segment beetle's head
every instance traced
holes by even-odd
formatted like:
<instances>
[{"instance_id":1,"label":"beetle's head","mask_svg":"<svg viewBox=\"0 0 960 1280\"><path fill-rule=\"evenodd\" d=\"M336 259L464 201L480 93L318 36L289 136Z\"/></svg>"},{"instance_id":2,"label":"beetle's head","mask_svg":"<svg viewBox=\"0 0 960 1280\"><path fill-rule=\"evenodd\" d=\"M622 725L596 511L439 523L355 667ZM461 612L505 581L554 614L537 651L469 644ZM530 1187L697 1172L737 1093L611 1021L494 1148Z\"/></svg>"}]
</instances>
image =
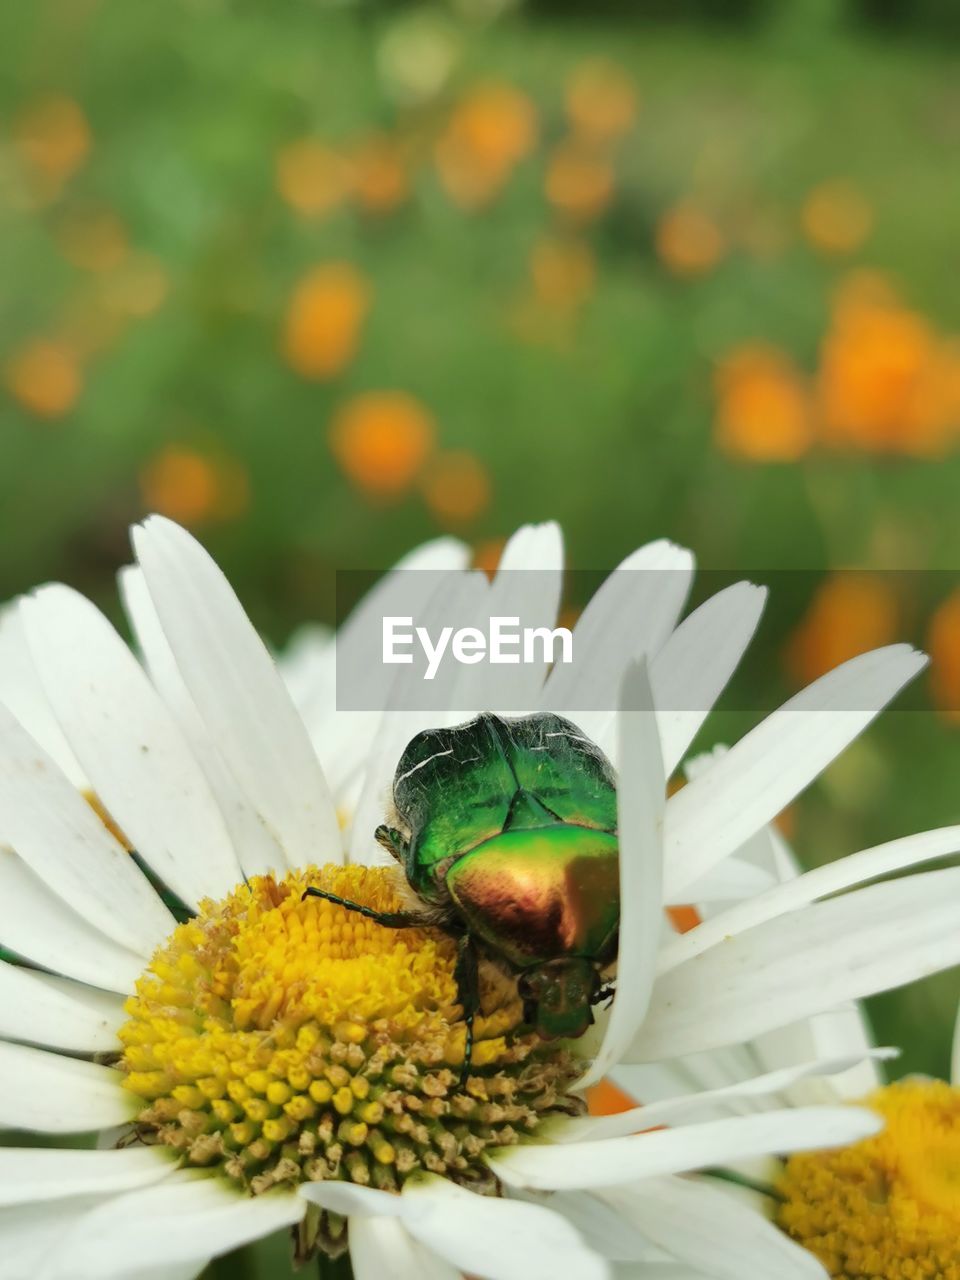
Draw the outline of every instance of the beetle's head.
<instances>
[{"instance_id":1,"label":"beetle's head","mask_svg":"<svg viewBox=\"0 0 960 1280\"><path fill-rule=\"evenodd\" d=\"M533 1026L542 1039L575 1038L583 1034L593 1022L592 1006L601 984L596 966L589 959L573 957L548 961L525 970L519 977L518 988L523 1003L524 1021Z\"/></svg>"}]
</instances>

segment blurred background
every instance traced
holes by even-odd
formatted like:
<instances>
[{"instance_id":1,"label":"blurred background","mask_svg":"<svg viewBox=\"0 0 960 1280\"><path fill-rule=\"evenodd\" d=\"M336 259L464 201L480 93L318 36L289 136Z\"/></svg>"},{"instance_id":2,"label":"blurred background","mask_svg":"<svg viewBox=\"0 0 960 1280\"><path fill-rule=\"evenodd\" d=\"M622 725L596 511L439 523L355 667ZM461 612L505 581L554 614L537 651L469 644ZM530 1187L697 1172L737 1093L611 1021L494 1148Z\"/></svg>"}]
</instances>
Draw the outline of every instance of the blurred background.
<instances>
[{"instance_id":1,"label":"blurred background","mask_svg":"<svg viewBox=\"0 0 960 1280\"><path fill-rule=\"evenodd\" d=\"M747 670L769 705L853 652L904 637L933 650L935 670L909 708L886 715L783 820L808 866L912 830L960 820L960 613L957 490L960 479L960 165L960 10L949 0L650 0L596 2L461 0L432 4L231 0L39 0L0 11L0 600L49 578L69 580L117 616L113 573L127 558L127 524L160 510L196 532L227 570L257 624L278 647L305 621L333 621L335 569L385 567L418 541L449 531L469 541L486 567L517 523L551 517L562 521L574 569L608 570L640 542L664 535L693 546L705 568L776 574L779 590ZM960 981L953 973L872 1003L879 1038L906 1045L899 1069L944 1073ZM702 744L739 734L758 718L756 696L708 723Z\"/></svg>"}]
</instances>

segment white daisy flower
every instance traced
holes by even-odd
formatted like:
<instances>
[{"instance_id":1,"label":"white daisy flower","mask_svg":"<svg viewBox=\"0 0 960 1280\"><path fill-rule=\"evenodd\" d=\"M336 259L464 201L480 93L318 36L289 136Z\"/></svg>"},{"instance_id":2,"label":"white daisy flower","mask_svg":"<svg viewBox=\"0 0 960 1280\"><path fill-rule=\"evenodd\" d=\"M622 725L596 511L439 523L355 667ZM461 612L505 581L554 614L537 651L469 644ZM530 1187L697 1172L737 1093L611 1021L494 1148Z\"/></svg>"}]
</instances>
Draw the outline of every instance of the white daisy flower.
<instances>
[{"instance_id":1,"label":"white daisy flower","mask_svg":"<svg viewBox=\"0 0 960 1280\"><path fill-rule=\"evenodd\" d=\"M862 1009L853 1000L744 1041L663 1061L617 1065L604 1085L602 1102L614 1113L628 1110L642 1098L654 1119L661 1108L683 1109L705 1121L731 1115L748 1116L783 1108L842 1104L865 1098L882 1085L880 1062L896 1056L896 1049L875 1048ZM780 1243L786 1258L779 1267L766 1224L776 1221L778 1186L784 1175L785 1161L773 1155L745 1161L734 1161L710 1171L601 1193L601 1210L615 1212L616 1232L601 1249L615 1262L618 1280L647 1280L651 1274L669 1280L697 1280L704 1275L736 1277L765 1274L750 1252L759 1233L770 1274L826 1276L815 1254L800 1260L787 1241ZM781 883L795 880L801 873L792 852L774 826L756 833L741 854ZM582 1226L589 1241L598 1218L595 1193L553 1202ZM717 908L687 908L678 916L687 932L711 916ZM685 766L688 778L703 775L723 749L691 760ZM670 1239L671 1249L667 1253L654 1242Z\"/></svg>"},{"instance_id":2,"label":"white daisy flower","mask_svg":"<svg viewBox=\"0 0 960 1280\"><path fill-rule=\"evenodd\" d=\"M758 1114L773 1107L850 1104L873 1109L884 1122L883 1131L851 1146L732 1164L708 1177L685 1178L680 1198L677 1178L666 1191L667 1217L672 1203L691 1206L698 1196L706 1199L683 1257L704 1266L704 1274L741 1275L736 1266L736 1242L751 1236L750 1213L773 1222L793 1241L809 1251L815 1273L841 1280L902 1280L906 1276L949 1276L960 1267L960 1203L955 1174L960 1158L960 1012L957 1021L951 1083L916 1076L885 1085L880 1063L896 1056L896 1049L875 1049L866 1019L857 1002L849 1001L743 1043L656 1064L617 1067L611 1075L622 1091L618 1105L643 1096L654 1113L688 1098L703 1116ZM646 1187L618 1190L604 1202L619 1208L617 1242L607 1254L619 1260L617 1276L647 1280L652 1239L664 1236L663 1222L652 1219L657 1197ZM783 884L794 883L800 874L791 850L774 828L758 833L745 856L772 871ZM900 865L904 844L892 841L873 858L876 875ZM579 1197L571 1213L590 1241L596 1206ZM917 838L916 855L938 857L946 846L939 832ZM729 1236L732 1248L724 1254L719 1272L706 1264L710 1249ZM829 1059L849 1067L811 1075L802 1064ZM718 1217L705 1234L711 1201ZM758 1079L767 1080L770 1090L757 1090ZM697 761L694 774L710 762ZM711 1110L698 1109L715 1099Z\"/></svg>"},{"instance_id":3,"label":"white daisy flower","mask_svg":"<svg viewBox=\"0 0 960 1280\"><path fill-rule=\"evenodd\" d=\"M345 775L335 797L288 691L224 577L192 537L157 517L133 533L139 567L124 574L124 594L150 676L93 605L64 586L43 587L20 606L19 621L55 732L35 705L0 712L0 940L34 967L0 965L0 1126L51 1134L100 1132L107 1150L4 1149L0 1247L10 1277L195 1275L211 1257L289 1225L299 1257L349 1247L356 1276L603 1277L603 1221L635 1210L654 1253L722 1276L819 1275L818 1264L759 1217L736 1243L699 1186L673 1175L772 1153L848 1144L875 1132L880 1121L857 1107L819 1106L699 1119L720 1097L683 1098L601 1119L577 1115L581 1090L623 1061L658 1061L742 1041L844 1000L912 979L960 959L958 871L933 872L819 901L824 895L960 847L957 828L894 843L740 900L683 937L664 935L664 906L769 885L743 848L863 728L923 662L901 645L846 663L773 715L667 803L664 784L707 713L661 708L713 705L755 627L763 594L743 583L708 602L677 627L692 566L687 553L660 543L629 560L673 572L639 575L638 602L617 576L594 598L577 627L596 704L621 707L582 726L618 762L621 904L617 997L596 1041L542 1042L525 1027L515 985L491 965L484 970L472 1070L461 1084L465 1037L451 939L425 929L392 930L302 892L313 885L381 911L400 906L395 873L372 838L391 773L412 729L406 714L384 717L360 782ZM550 621L559 602L560 542L554 526L520 531L504 553L509 567L539 567L541 588L515 600L509 575L486 581L453 568L448 589L489 592L490 611ZM542 689L521 669L509 694L511 707L549 707L554 674ZM359 793L345 842L337 805L352 789ZM824 1057L795 1070L802 1077L851 1065ZM742 1087L758 1095L784 1087L768 1077ZM567 1219L583 1215L593 1248ZM108 827L83 796L88 789L110 819ZM471 706L489 710L481 681ZM177 900L192 914L177 924Z\"/></svg>"},{"instance_id":4,"label":"white daisy flower","mask_svg":"<svg viewBox=\"0 0 960 1280\"><path fill-rule=\"evenodd\" d=\"M901 1280L905 1276L948 1276L960 1273L960 1202L956 1173L960 1162L960 1016L958 1012L950 1082L916 1075L886 1084L877 1061L888 1054L877 1050L851 1071L794 1087L781 1101L795 1105L849 1103L873 1109L885 1121L883 1130L865 1141L830 1151L799 1154L769 1164L762 1175L775 1195L755 1198L756 1205L793 1239L817 1257L836 1280L855 1280L866 1273L878 1280ZM784 1062L815 1050L860 1054L871 1047L871 1033L858 1006L846 1005L770 1034L751 1047L752 1070L757 1060ZM772 860L784 881L797 875L790 851L774 833L770 840ZM725 1068L737 1070L729 1060Z\"/></svg>"}]
</instances>

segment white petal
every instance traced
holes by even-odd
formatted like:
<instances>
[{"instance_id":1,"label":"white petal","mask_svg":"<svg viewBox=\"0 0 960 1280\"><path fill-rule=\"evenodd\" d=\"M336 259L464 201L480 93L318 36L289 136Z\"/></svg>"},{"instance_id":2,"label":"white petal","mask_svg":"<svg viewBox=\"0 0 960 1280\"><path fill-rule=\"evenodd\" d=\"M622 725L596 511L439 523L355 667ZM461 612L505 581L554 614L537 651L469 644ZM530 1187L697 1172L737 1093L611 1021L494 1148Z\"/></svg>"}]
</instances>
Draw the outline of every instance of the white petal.
<instances>
[{"instance_id":1,"label":"white petal","mask_svg":"<svg viewBox=\"0 0 960 1280\"><path fill-rule=\"evenodd\" d=\"M436 587L430 578L466 570L470 560L470 549L463 543L453 538L440 538L424 544L402 558L381 578L361 600L337 632L336 645L347 648L372 625L379 634L382 617L400 612L407 613L426 601Z\"/></svg>"},{"instance_id":2,"label":"white petal","mask_svg":"<svg viewBox=\"0 0 960 1280\"><path fill-rule=\"evenodd\" d=\"M394 684L377 732L372 757L369 762L350 835L349 861L369 865L393 864L393 860L374 840L374 830L386 817L391 805L393 781L399 759L410 740L421 730L457 723L476 713L479 708L465 704L458 671L451 663L438 673L431 699L445 710L430 711L409 706L410 687L401 675ZM422 605L418 615L432 635L439 619L478 617L485 608L490 588L484 574L452 572L437 579L433 574L427 581L433 584L433 594Z\"/></svg>"},{"instance_id":3,"label":"white petal","mask_svg":"<svg viewBox=\"0 0 960 1280\"><path fill-rule=\"evenodd\" d=\"M729 752L729 745L725 743L717 743L712 748L687 758L683 763L683 774L686 781L690 782L701 777Z\"/></svg>"},{"instance_id":4,"label":"white petal","mask_svg":"<svg viewBox=\"0 0 960 1280\"><path fill-rule=\"evenodd\" d=\"M21 601L0 608L0 701L8 708L30 735L56 763L74 785L80 790L88 788L86 776L69 746L52 712L30 655L20 610Z\"/></svg>"},{"instance_id":5,"label":"white petal","mask_svg":"<svg viewBox=\"0 0 960 1280\"><path fill-rule=\"evenodd\" d=\"M133 1189L166 1178L176 1167L163 1148L132 1147L118 1150L94 1150L2 1147L0 1151L0 1205L23 1204L91 1194L102 1195Z\"/></svg>"},{"instance_id":6,"label":"white petal","mask_svg":"<svg viewBox=\"0 0 960 1280\"><path fill-rule=\"evenodd\" d=\"M210 1261L209 1256L198 1259L155 1267L150 1266L139 1268L124 1275L123 1280L194 1280L202 1274Z\"/></svg>"},{"instance_id":7,"label":"white petal","mask_svg":"<svg viewBox=\"0 0 960 1280\"><path fill-rule=\"evenodd\" d=\"M330 738L348 742L350 759L332 762L341 786L347 782L346 772L355 773L372 745L380 713L389 705L399 705L390 692L397 683L395 670L380 661L382 621L386 616L409 615L422 624L422 612L445 584L453 584L454 590L462 577L477 576L488 590L486 575L479 571L466 572L469 559L468 549L453 539L441 539L417 549L388 571L359 603L337 632L334 649L326 654L317 688L313 692L304 717L324 760L331 755ZM354 689L353 681L362 682L364 703L375 711L336 710L338 686L341 692ZM454 609L443 621L463 625L465 619ZM440 681L442 685L445 667L441 665ZM400 673L410 679L410 670Z\"/></svg>"},{"instance_id":8,"label":"white petal","mask_svg":"<svg viewBox=\"0 0 960 1280\"><path fill-rule=\"evenodd\" d=\"M813 1150L862 1140L883 1128L879 1115L853 1106L802 1108L721 1119L679 1128L592 1142L549 1146L523 1145L503 1150L487 1160L497 1175L508 1185L544 1190L567 1190L609 1187L643 1178L713 1166L761 1155L791 1151Z\"/></svg>"},{"instance_id":9,"label":"white petal","mask_svg":"<svg viewBox=\"0 0 960 1280\"><path fill-rule=\"evenodd\" d=\"M698 880L689 885L680 896L688 903L709 904L734 899L752 898L799 874L798 866L787 875L780 874L779 854L775 850L776 828L768 825L752 836L740 846L735 855L729 855ZM719 758L719 754L711 753L711 762ZM707 757L701 756L696 759L702 762ZM690 761L684 765L685 772Z\"/></svg>"},{"instance_id":10,"label":"white petal","mask_svg":"<svg viewBox=\"0 0 960 1280\"><path fill-rule=\"evenodd\" d=\"M601 1047L579 1087L595 1083L622 1057L643 1021L652 989L660 930L663 862L662 829L665 784L656 719L645 659L627 669L620 694L619 733L620 781L618 787L618 824L621 914L618 950L616 992L607 1022Z\"/></svg>"},{"instance_id":11,"label":"white petal","mask_svg":"<svg viewBox=\"0 0 960 1280\"><path fill-rule=\"evenodd\" d=\"M671 899L779 814L870 722L879 711L926 664L926 658L904 645L894 645L854 658L816 681L751 731L703 775L692 780L668 802L665 821L666 891Z\"/></svg>"},{"instance_id":12,"label":"white petal","mask_svg":"<svg viewBox=\"0 0 960 1280\"><path fill-rule=\"evenodd\" d=\"M484 608L484 617L517 618L519 627L555 627L561 597L563 565L563 544L559 526L553 522L521 527L507 542ZM484 663L461 670L453 705L511 714L522 714L536 707L546 675L546 668L538 664L495 666Z\"/></svg>"},{"instance_id":13,"label":"white petal","mask_svg":"<svg viewBox=\"0 0 960 1280\"><path fill-rule=\"evenodd\" d=\"M901 985L960 962L960 868L921 874L873 886L803 908L725 940L659 978L646 1020L627 1057L627 1061L655 1060L741 1042L843 1002Z\"/></svg>"},{"instance_id":14,"label":"white petal","mask_svg":"<svg viewBox=\"0 0 960 1280\"><path fill-rule=\"evenodd\" d=\"M296 1189L302 1198L325 1209L347 1217L360 1216L393 1217L398 1218L404 1215L404 1206L398 1195L351 1183L332 1181L321 1181L302 1184Z\"/></svg>"},{"instance_id":15,"label":"white petal","mask_svg":"<svg viewBox=\"0 0 960 1280\"><path fill-rule=\"evenodd\" d=\"M537 572L545 571L550 575L563 565L563 546L561 529L555 521L546 521L539 524L531 524L523 526L514 532L508 540L501 554L496 573ZM504 581L505 596L496 596L496 603L513 600L521 604L525 597L516 582Z\"/></svg>"},{"instance_id":16,"label":"white petal","mask_svg":"<svg viewBox=\"0 0 960 1280\"><path fill-rule=\"evenodd\" d=\"M629 1062L621 1063L611 1074L611 1079L630 1096L639 1101L654 1102L692 1093L700 1093L754 1078L760 1069L751 1044L725 1046L721 1049L651 1063L633 1064Z\"/></svg>"},{"instance_id":17,"label":"white petal","mask_svg":"<svg viewBox=\"0 0 960 1280\"><path fill-rule=\"evenodd\" d=\"M313 720L304 712L307 706L316 718L333 714L335 705L336 648L335 633L331 627L315 622L307 622L296 627L283 647L275 655L278 670L297 708L309 729L313 729ZM135 566L127 566L122 572L122 576L132 575L141 578L141 571Z\"/></svg>"},{"instance_id":18,"label":"white petal","mask_svg":"<svg viewBox=\"0 0 960 1280\"><path fill-rule=\"evenodd\" d=\"M385 616L409 615L425 626L422 611L448 587L456 591L463 577L477 577L489 591L486 575L479 571L466 572L470 554L465 546L451 539L441 539L425 545L404 558L381 578L356 607L337 633L334 652L323 676L327 706L327 721L353 726L359 717L363 728L359 744L362 751L371 744L369 735L376 731L377 714L389 705L397 705L396 699L391 697L391 687L396 684L396 671L380 661L382 622ZM377 711L347 711L334 714L338 682L341 690L353 687L344 681L344 673L350 681L363 680L364 702ZM443 619L443 623L465 624L457 605ZM313 720L307 720L312 733L317 737L320 727ZM441 667L440 680L442 685L444 672L449 663ZM364 664L358 672L354 662L358 660ZM421 687L415 695L419 700L424 692ZM408 670L399 674L410 678Z\"/></svg>"},{"instance_id":19,"label":"white petal","mask_svg":"<svg viewBox=\"0 0 960 1280\"><path fill-rule=\"evenodd\" d=\"M860 1057L860 1062L845 1072L824 1079L808 1080L793 1086L785 1094L792 1106L862 1098L882 1084L884 1078L875 1060L868 1056L874 1042L864 1012L856 1002L850 1001L762 1034L751 1042L751 1049L761 1067L773 1069L808 1059L841 1056ZM778 883L793 882L802 872L791 850L775 828L767 827L749 842L746 855L774 872Z\"/></svg>"},{"instance_id":20,"label":"white petal","mask_svg":"<svg viewBox=\"0 0 960 1280\"><path fill-rule=\"evenodd\" d=\"M799 1081L812 1076L827 1076L847 1071L866 1055L854 1054L830 1059L816 1060L780 1069L714 1089L665 1099L611 1115L592 1117L579 1117L557 1125L555 1137L562 1141L595 1141L649 1130L662 1125L674 1125L690 1116L712 1111L725 1102L767 1096L783 1092ZM895 1049L870 1050L868 1055L880 1059L888 1059L898 1056Z\"/></svg>"},{"instance_id":21,"label":"white petal","mask_svg":"<svg viewBox=\"0 0 960 1280\"><path fill-rule=\"evenodd\" d=\"M407 744L422 726L421 718L414 713L395 711L384 714L377 736L374 751L356 808L349 835L349 861L356 864L369 865L395 865L394 859L374 840L374 833L378 825L386 820L392 804L392 784L398 762Z\"/></svg>"},{"instance_id":22,"label":"white petal","mask_svg":"<svg viewBox=\"0 0 960 1280\"><path fill-rule=\"evenodd\" d=\"M0 1037L85 1053L117 1051L120 1047L116 1032L125 1019L122 998L71 984L0 961Z\"/></svg>"},{"instance_id":23,"label":"white petal","mask_svg":"<svg viewBox=\"0 0 960 1280\"><path fill-rule=\"evenodd\" d=\"M394 1217L370 1216L359 1215L352 1218L349 1225L349 1244L354 1280L409 1280L462 1280L461 1273L444 1260L423 1247L409 1235L401 1221Z\"/></svg>"},{"instance_id":24,"label":"white petal","mask_svg":"<svg viewBox=\"0 0 960 1280\"><path fill-rule=\"evenodd\" d=\"M761 1064L772 1069L815 1055L821 1057L845 1057L855 1061L855 1065L830 1077L801 1081L787 1089L785 1097L793 1105L806 1105L836 1101L856 1101L879 1087L885 1081L878 1064L883 1059L872 1048L872 1038L864 1011L856 1002L850 1001L759 1036L752 1043L752 1049Z\"/></svg>"},{"instance_id":25,"label":"white petal","mask_svg":"<svg viewBox=\"0 0 960 1280\"><path fill-rule=\"evenodd\" d=\"M898 839L831 862L779 885L758 896L737 904L670 942L662 951L658 960L658 972L665 973L723 940L817 900L914 865L960 852L960 826L952 826Z\"/></svg>"},{"instance_id":26,"label":"white petal","mask_svg":"<svg viewBox=\"0 0 960 1280\"><path fill-rule=\"evenodd\" d=\"M222 572L191 535L164 518L152 517L133 533L134 546L155 606L185 682L215 744L292 866L338 859L341 845L339 829L331 797L308 735L271 658Z\"/></svg>"},{"instance_id":27,"label":"white petal","mask_svg":"<svg viewBox=\"0 0 960 1280\"><path fill-rule=\"evenodd\" d=\"M767 596L766 589L747 582L739 582L714 595L685 619L668 639L651 664L651 683L658 712L665 771L668 777L680 762L710 711L738 665L756 630Z\"/></svg>"},{"instance_id":28,"label":"white petal","mask_svg":"<svg viewBox=\"0 0 960 1280\"><path fill-rule=\"evenodd\" d=\"M404 1222L411 1235L464 1272L489 1280L603 1280L608 1274L606 1263L584 1245L580 1236L564 1218L539 1205L476 1195L441 1177L406 1182L401 1198L405 1205Z\"/></svg>"},{"instance_id":29,"label":"white petal","mask_svg":"<svg viewBox=\"0 0 960 1280\"><path fill-rule=\"evenodd\" d=\"M699 879L684 888L668 905L688 905L692 903L704 904L751 897L764 892L776 883L771 873L734 855L730 855Z\"/></svg>"},{"instance_id":30,"label":"white petal","mask_svg":"<svg viewBox=\"0 0 960 1280\"><path fill-rule=\"evenodd\" d=\"M110 940L86 921L47 887L14 852L0 847L0 942L11 951L37 965L111 991L129 993L144 966L144 958Z\"/></svg>"},{"instance_id":31,"label":"white petal","mask_svg":"<svg viewBox=\"0 0 960 1280\"><path fill-rule=\"evenodd\" d=\"M34 660L57 718L99 798L128 839L162 880L188 904L195 907L204 896L220 897L241 879L240 870L211 791L184 738L135 657L104 616L78 592L55 584L41 589L23 604L25 624Z\"/></svg>"},{"instance_id":32,"label":"white petal","mask_svg":"<svg viewBox=\"0 0 960 1280\"><path fill-rule=\"evenodd\" d=\"M441 571L466 568L471 558L471 548L460 539L445 535L432 539L420 544L402 556L393 567L394 570L421 570ZM371 609L375 608L379 611L382 602L376 599L379 589L379 583L368 594L357 608L363 608L369 601ZM349 627L353 613L344 625Z\"/></svg>"},{"instance_id":33,"label":"white petal","mask_svg":"<svg viewBox=\"0 0 960 1280\"><path fill-rule=\"evenodd\" d=\"M661 1178L646 1180L634 1188L611 1189L600 1194L646 1238L680 1260L722 1280L825 1280L828 1274L813 1255L792 1241L758 1212L715 1187L693 1179Z\"/></svg>"},{"instance_id":34,"label":"white petal","mask_svg":"<svg viewBox=\"0 0 960 1280\"><path fill-rule=\"evenodd\" d=\"M147 958L176 923L125 849L110 834L90 806L4 708L0 707L0 820L3 837L50 890L111 939Z\"/></svg>"},{"instance_id":35,"label":"white petal","mask_svg":"<svg viewBox=\"0 0 960 1280\"><path fill-rule=\"evenodd\" d=\"M372 673L368 673L365 689L369 704L378 710L361 711L337 710L337 656L350 672L350 655L365 648L371 635L380 635L383 617L408 615L417 617L441 579L463 574L469 563L470 551L463 543L451 538L440 538L422 545L404 557L371 588L337 632L336 639L323 654L315 652L310 679L304 679L294 697L342 813L353 811L369 760L375 748L383 708L388 704L391 684L386 667L382 671L382 683L371 686ZM281 673L288 679L289 644L280 664Z\"/></svg>"},{"instance_id":36,"label":"white petal","mask_svg":"<svg viewBox=\"0 0 960 1280\"><path fill-rule=\"evenodd\" d=\"M755 1069L749 1062L744 1072L732 1072L720 1080L700 1081L687 1067L690 1058L646 1064L621 1063L609 1075L608 1079L622 1091L626 1099L636 1103L642 1099L648 1104L713 1087L718 1087L750 1076Z\"/></svg>"},{"instance_id":37,"label":"white petal","mask_svg":"<svg viewBox=\"0 0 960 1280\"><path fill-rule=\"evenodd\" d=\"M617 1212L596 1194L577 1191L544 1193L528 1192L515 1192L519 1197L547 1206L567 1219L578 1230L589 1247L609 1261L618 1263L647 1261L660 1254L630 1223L623 1215ZM612 1273L619 1278L621 1272L619 1266Z\"/></svg>"},{"instance_id":38,"label":"white petal","mask_svg":"<svg viewBox=\"0 0 960 1280\"><path fill-rule=\"evenodd\" d=\"M548 1280L552 1277L585 1280L607 1274L598 1258L584 1247L578 1234L562 1219L542 1207L475 1195L442 1178L427 1176L407 1181L401 1197L343 1183L313 1183L299 1188L302 1197L351 1218L351 1240L355 1221L401 1219L408 1233L461 1271L493 1280Z\"/></svg>"},{"instance_id":39,"label":"white petal","mask_svg":"<svg viewBox=\"0 0 960 1280\"><path fill-rule=\"evenodd\" d=\"M629 663L655 654L666 641L676 623L689 592L694 563L692 552L661 539L636 550L607 577L588 603L574 628L574 663L555 665L547 679L539 705L546 709L563 712L568 710L592 712L605 722L617 704L620 684Z\"/></svg>"},{"instance_id":40,"label":"white petal","mask_svg":"<svg viewBox=\"0 0 960 1280\"><path fill-rule=\"evenodd\" d=\"M690 1268L684 1265L664 1262L643 1262L618 1265L614 1272L615 1280L713 1280L710 1274Z\"/></svg>"},{"instance_id":41,"label":"white petal","mask_svg":"<svg viewBox=\"0 0 960 1280\"><path fill-rule=\"evenodd\" d=\"M58 1275L57 1265L69 1263L69 1274L77 1280L119 1280L148 1265L156 1267L222 1254L300 1220L305 1207L297 1195L280 1192L247 1198L210 1176L195 1177L175 1175L160 1184L112 1198L89 1212L64 1235L51 1274Z\"/></svg>"},{"instance_id":42,"label":"white petal","mask_svg":"<svg viewBox=\"0 0 960 1280\"><path fill-rule=\"evenodd\" d=\"M212 742L182 677L162 628L141 570L135 566L126 566L119 578L122 597L152 681L176 720L194 755L204 772L218 804L236 854L236 862L247 876L286 869L286 858L247 800Z\"/></svg>"},{"instance_id":43,"label":"white petal","mask_svg":"<svg viewBox=\"0 0 960 1280\"><path fill-rule=\"evenodd\" d=\"M4 1280L71 1280L72 1274L67 1265L53 1269L49 1261L51 1253L56 1252L60 1236L101 1201L98 1196L78 1196L66 1201L61 1201L53 1207L47 1202L20 1204L0 1209L0 1273Z\"/></svg>"},{"instance_id":44,"label":"white petal","mask_svg":"<svg viewBox=\"0 0 960 1280\"><path fill-rule=\"evenodd\" d=\"M135 1099L122 1088L120 1073L110 1068L29 1047L0 1042L0 1126L49 1133L80 1133L128 1123L138 1109Z\"/></svg>"}]
</instances>

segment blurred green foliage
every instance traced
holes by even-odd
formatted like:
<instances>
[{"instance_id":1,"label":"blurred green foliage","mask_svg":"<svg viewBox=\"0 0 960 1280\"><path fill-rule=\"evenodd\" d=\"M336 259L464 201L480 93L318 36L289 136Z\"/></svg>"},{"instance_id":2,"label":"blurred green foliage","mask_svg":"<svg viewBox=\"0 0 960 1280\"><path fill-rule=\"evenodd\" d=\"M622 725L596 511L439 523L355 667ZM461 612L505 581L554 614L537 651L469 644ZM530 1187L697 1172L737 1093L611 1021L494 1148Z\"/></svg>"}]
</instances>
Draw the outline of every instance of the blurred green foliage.
<instances>
[{"instance_id":1,"label":"blurred green foliage","mask_svg":"<svg viewBox=\"0 0 960 1280\"><path fill-rule=\"evenodd\" d=\"M279 643L305 618L332 619L334 568L390 564L403 550L447 527L481 545L528 519L560 518L576 568L609 568L641 541L666 535L693 546L707 567L764 570L862 566L952 570L960 550L955 495L960 472L952 435L932 451L805 444L788 460L764 462L716 445L716 370L743 344L770 343L795 370L780 380L813 397L837 288L855 268L880 269L906 307L942 336L957 325L960 103L955 52L947 42L902 45L819 5L757 7L746 24L653 26L625 8L602 19L545 5L484 21L480 8L359 7L196 0L141 7L116 0L42 0L0 12L0 269L5 283L0 305L0 598L52 577L70 580L117 615L112 574L127 557L126 527L172 487L157 484L156 462L170 453L207 460L197 485L231 483L231 503L197 500L191 524L228 571L256 622ZM795 839L811 864L918 828L959 820L957 732L930 711L891 713L798 807ZM422 476L386 495L345 474L331 447L331 424L342 405L371 390L412 394L435 425L437 455L468 455L488 487L464 513L434 497ZM594 216L578 217L549 197L551 165L570 135L569 80L589 57L611 60L637 93L634 118L596 153L612 174L611 196ZM488 199L465 209L438 174L436 149L460 103L491 80L513 88L535 111L536 137ZM370 293L355 352L326 377L302 377L283 354L290 297L311 270L329 262L351 263ZM283 195L283 154L305 139L350 158L373 132L400 149L407 188L395 207L375 214L347 194L308 214ZM902 1068L944 1071L958 983L952 974L874 1003L881 1039L906 1043ZM36 169L36 114L52 96L78 105L90 134L73 169L54 183ZM812 191L839 180L854 187L871 226L844 250L824 249L803 218ZM664 218L680 204L702 211L719 238L705 265L681 270L662 248ZM538 289L533 262L546 237L589 264L574 301ZM704 743L742 731L757 715L731 712L707 726ZM24 364L24 349L52 340L69 367ZM66 376L61 408L37 413L57 387Z\"/></svg>"}]
</instances>

